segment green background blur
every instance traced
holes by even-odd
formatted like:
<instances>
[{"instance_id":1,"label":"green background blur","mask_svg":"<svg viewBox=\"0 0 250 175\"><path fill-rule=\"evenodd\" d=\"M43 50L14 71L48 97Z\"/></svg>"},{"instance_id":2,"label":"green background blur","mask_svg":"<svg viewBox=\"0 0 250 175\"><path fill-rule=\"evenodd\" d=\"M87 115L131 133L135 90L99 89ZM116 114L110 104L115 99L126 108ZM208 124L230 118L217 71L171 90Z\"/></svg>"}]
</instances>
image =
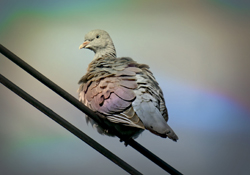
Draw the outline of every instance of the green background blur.
<instances>
[{"instance_id":1,"label":"green background blur","mask_svg":"<svg viewBox=\"0 0 250 175\"><path fill-rule=\"evenodd\" d=\"M250 58L250 2L242 0L199 0L153 1L145 0L121 1L117 0L101 1L71 1L1 0L0 5L0 43L9 49L47 77L77 98L78 81L86 72L86 68L93 58L94 54L88 50L78 50L79 45L84 41L84 35L92 29L102 29L107 31L113 39L119 57L128 56L141 63L149 64L151 69L163 90L170 116L169 123L180 139L177 143L156 136L146 131L136 140L171 165L184 174L200 174L204 175L219 174L249 174L250 150L250 80L249 76ZM126 174L126 172L111 162L3 86L0 84L0 175L35 174ZM163 170L152 163L130 147L125 147L118 139L100 135L91 126L86 124L84 115L14 64L2 55L0 55L0 73L5 76L26 91L133 166L144 174L165 174Z\"/></svg>"}]
</instances>

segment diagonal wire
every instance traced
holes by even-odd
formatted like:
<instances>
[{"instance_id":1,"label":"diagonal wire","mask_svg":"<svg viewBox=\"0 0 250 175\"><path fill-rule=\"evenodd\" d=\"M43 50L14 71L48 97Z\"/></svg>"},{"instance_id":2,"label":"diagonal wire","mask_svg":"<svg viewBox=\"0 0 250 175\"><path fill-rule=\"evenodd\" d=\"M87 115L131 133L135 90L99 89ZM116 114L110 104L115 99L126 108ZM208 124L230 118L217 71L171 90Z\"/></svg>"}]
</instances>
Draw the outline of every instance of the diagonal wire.
<instances>
[{"instance_id":1,"label":"diagonal wire","mask_svg":"<svg viewBox=\"0 0 250 175\"><path fill-rule=\"evenodd\" d=\"M70 103L90 117L101 126L104 128L108 128L109 131L110 129L106 124L102 122L96 113L95 113L80 102L75 98L60 87L54 83L46 77L32 67L17 56L6 48L0 44L0 52L5 56L16 64L35 78L41 82L52 90ZM166 171L171 174L175 175L179 175L183 174L181 173L177 170L165 162L154 154L148 150L131 138L129 139L122 137L119 133L115 132L114 132L119 138L135 149L153 162Z\"/></svg>"},{"instance_id":2,"label":"diagonal wire","mask_svg":"<svg viewBox=\"0 0 250 175\"><path fill-rule=\"evenodd\" d=\"M70 123L46 106L24 91L9 80L2 75L0 73L0 82L5 86L22 98L29 103L49 117L66 129L83 141L103 155L119 166L126 171L131 174L142 175L141 173L121 159L111 152L94 140L80 130Z\"/></svg>"}]
</instances>

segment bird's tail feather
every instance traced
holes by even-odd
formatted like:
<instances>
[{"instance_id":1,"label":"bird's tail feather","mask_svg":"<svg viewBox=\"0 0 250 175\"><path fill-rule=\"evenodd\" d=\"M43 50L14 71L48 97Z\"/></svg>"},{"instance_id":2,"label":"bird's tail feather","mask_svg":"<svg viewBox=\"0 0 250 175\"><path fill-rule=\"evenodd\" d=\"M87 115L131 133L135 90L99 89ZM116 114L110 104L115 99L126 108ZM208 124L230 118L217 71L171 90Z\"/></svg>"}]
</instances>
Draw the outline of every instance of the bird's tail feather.
<instances>
[{"instance_id":1,"label":"bird's tail feather","mask_svg":"<svg viewBox=\"0 0 250 175\"><path fill-rule=\"evenodd\" d=\"M178 139L178 137L169 125L168 126L168 132L166 133L167 137L173 140L173 141L177 141Z\"/></svg>"}]
</instances>

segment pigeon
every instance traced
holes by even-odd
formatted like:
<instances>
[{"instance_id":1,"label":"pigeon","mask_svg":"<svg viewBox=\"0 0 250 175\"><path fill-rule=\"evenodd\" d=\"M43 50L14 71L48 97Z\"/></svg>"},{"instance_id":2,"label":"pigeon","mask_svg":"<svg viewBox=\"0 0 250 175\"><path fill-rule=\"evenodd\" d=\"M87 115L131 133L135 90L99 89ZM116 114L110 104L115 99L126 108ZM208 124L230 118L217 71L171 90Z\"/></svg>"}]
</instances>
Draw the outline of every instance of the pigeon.
<instances>
[{"instance_id":1,"label":"pigeon","mask_svg":"<svg viewBox=\"0 0 250 175\"><path fill-rule=\"evenodd\" d=\"M95 53L94 58L88 66L86 74L80 79L78 93L80 99L78 100L98 114L98 116L112 128L124 136L136 138L146 129L154 134L164 138L169 138L176 142L179 138L167 123L168 119L168 113L162 91L151 71L149 70L149 66L145 64L140 64L129 57L117 57L115 48L112 40L109 34L103 30L96 29L91 31L85 35L85 41L80 45L79 49L83 48L92 50ZM111 136L115 135L107 129L101 127L92 119L86 115L86 121L96 128L99 133Z\"/></svg>"}]
</instances>

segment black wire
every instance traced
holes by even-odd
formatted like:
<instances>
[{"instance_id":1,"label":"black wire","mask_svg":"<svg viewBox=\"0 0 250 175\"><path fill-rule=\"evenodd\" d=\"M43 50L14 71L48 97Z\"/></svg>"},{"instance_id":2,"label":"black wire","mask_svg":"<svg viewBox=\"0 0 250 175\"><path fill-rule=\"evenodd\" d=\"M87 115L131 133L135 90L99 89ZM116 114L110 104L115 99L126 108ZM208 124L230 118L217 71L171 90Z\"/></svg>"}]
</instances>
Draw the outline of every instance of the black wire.
<instances>
[{"instance_id":1,"label":"black wire","mask_svg":"<svg viewBox=\"0 0 250 175\"><path fill-rule=\"evenodd\" d=\"M0 82L5 86L22 98L36 108L52 119L66 129L83 141L89 145L103 155L119 166L129 173L134 174L141 175L141 173L121 159L111 152L94 140L80 130L70 123L46 106L24 91L6 78L2 75L0 73Z\"/></svg>"},{"instance_id":2,"label":"black wire","mask_svg":"<svg viewBox=\"0 0 250 175\"><path fill-rule=\"evenodd\" d=\"M108 126L103 123L98 116L98 115L84 105L75 98L60 87L47 78L32 67L21 59L6 48L0 44L0 52L8 58L35 78L44 84L52 90L70 103L90 117L95 120L98 124L104 128L108 128ZM180 175L183 173L181 173L165 162L154 154L132 139L123 138L119 133L114 132L119 138L135 149L160 167L171 174L176 175Z\"/></svg>"}]
</instances>

